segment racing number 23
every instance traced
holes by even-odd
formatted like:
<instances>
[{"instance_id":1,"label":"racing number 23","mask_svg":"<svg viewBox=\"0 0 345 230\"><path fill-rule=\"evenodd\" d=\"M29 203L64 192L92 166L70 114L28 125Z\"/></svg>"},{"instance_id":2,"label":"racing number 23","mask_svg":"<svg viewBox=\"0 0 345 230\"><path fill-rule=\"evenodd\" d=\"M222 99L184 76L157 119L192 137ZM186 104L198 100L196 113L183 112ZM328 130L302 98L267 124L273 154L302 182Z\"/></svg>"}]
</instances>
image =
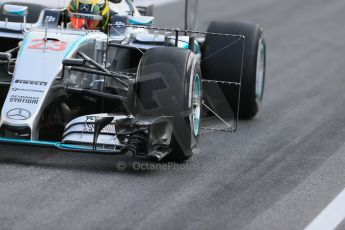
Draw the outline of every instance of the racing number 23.
<instances>
[{"instance_id":1,"label":"racing number 23","mask_svg":"<svg viewBox=\"0 0 345 230\"><path fill-rule=\"evenodd\" d=\"M46 49L52 51L62 51L66 49L66 47L67 43L62 41L52 40L48 40L46 45ZM45 45L45 41L41 39L33 39L32 42L33 44L28 47L28 49L44 50Z\"/></svg>"}]
</instances>

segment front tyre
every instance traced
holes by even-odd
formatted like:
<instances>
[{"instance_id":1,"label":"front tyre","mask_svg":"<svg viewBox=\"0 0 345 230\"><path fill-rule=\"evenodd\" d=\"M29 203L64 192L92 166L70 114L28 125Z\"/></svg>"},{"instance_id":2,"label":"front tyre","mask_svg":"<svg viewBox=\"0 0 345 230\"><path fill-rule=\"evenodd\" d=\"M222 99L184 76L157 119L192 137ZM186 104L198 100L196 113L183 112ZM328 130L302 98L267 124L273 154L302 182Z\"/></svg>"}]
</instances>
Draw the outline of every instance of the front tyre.
<instances>
[{"instance_id":1,"label":"front tyre","mask_svg":"<svg viewBox=\"0 0 345 230\"><path fill-rule=\"evenodd\" d=\"M136 97L134 109L136 115L172 116L173 120L173 137L170 145L172 152L167 156L168 160L180 162L186 160L192 156L197 147L200 135L202 107L201 101L202 89L202 82L199 58L189 50L172 47L161 47L149 49L142 58L138 68L137 82L135 83L134 90Z\"/></svg>"}]
</instances>

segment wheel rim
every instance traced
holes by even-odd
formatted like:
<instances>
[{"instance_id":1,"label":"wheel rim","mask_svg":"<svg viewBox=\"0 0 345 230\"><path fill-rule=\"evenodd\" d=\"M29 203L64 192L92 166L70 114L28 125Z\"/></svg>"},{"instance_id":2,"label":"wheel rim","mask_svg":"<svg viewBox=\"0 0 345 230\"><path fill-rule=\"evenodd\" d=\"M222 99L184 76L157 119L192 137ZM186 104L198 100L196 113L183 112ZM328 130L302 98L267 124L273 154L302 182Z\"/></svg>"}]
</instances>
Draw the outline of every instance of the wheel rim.
<instances>
[{"instance_id":1,"label":"wheel rim","mask_svg":"<svg viewBox=\"0 0 345 230\"><path fill-rule=\"evenodd\" d=\"M198 136L200 132L201 112L201 80L199 75L197 74L194 79L193 84L192 103L192 109L193 131L194 136L196 137Z\"/></svg>"},{"instance_id":2,"label":"wheel rim","mask_svg":"<svg viewBox=\"0 0 345 230\"><path fill-rule=\"evenodd\" d=\"M265 47L264 40L261 38L259 42L257 58L256 80L256 98L260 101L262 100L264 92L264 87L265 69L265 56L266 52Z\"/></svg>"}]
</instances>

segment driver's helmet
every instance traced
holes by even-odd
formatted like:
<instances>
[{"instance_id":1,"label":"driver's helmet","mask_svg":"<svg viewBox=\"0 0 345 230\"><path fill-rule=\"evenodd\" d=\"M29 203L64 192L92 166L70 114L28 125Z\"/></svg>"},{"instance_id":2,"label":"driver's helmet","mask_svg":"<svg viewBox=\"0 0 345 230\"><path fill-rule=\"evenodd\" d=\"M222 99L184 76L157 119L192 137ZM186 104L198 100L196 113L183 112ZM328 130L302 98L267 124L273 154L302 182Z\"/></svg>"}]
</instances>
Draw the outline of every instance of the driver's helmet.
<instances>
[{"instance_id":1,"label":"driver's helmet","mask_svg":"<svg viewBox=\"0 0 345 230\"><path fill-rule=\"evenodd\" d=\"M106 31L110 15L110 12L108 4L108 0L71 0L70 5L69 3L68 9L69 17L71 22L72 28L76 29L101 30Z\"/></svg>"}]
</instances>

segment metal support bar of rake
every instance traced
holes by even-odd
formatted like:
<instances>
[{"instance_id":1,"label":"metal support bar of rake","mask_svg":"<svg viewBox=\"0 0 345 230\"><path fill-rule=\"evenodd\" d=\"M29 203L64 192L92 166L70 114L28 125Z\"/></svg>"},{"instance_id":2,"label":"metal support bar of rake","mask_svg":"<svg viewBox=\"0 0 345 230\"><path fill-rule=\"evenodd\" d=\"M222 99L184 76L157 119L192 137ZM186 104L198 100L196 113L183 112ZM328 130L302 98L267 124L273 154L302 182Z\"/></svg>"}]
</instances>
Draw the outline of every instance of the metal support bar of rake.
<instances>
[{"instance_id":1,"label":"metal support bar of rake","mask_svg":"<svg viewBox=\"0 0 345 230\"><path fill-rule=\"evenodd\" d=\"M243 39L242 48L241 64L240 83L233 82L229 82L213 80L203 80L203 82L216 83L225 84L236 85L239 87L239 91L238 93L239 97L237 105L238 110L239 110L240 106L241 94L242 83L241 85L242 80L244 64L244 56L245 44L246 40L245 36L239 35ZM232 127L234 133L237 129L239 117L239 111L236 112L236 127L234 128ZM219 119L220 117L211 110ZM220 34L210 33L213 34L218 35ZM218 130L221 131L225 131L223 130ZM233 35L231 36L235 36L237 35ZM207 107L204 103L203 104ZM222 34L221 36L223 36Z\"/></svg>"},{"instance_id":2,"label":"metal support bar of rake","mask_svg":"<svg viewBox=\"0 0 345 230\"><path fill-rule=\"evenodd\" d=\"M111 47L121 48L126 49L133 50L137 50L142 53L146 52L145 51L145 50L138 47L136 47L132 44L134 43L130 43L134 46L128 45L124 45L116 43L113 43L109 42L108 46Z\"/></svg>"},{"instance_id":3,"label":"metal support bar of rake","mask_svg":"<svg viewBox=\"0 0 345 230\"><path fill-rule=\"evenodd\" d=\"M209 83L215 83L224 84L233 85L240 86L241 84L242 83L234 82L219 81L215 80L209 80L203 79L202 82Z\"/></svg>"},{"instance_id":4,"label":"metal support bar of rake","mask_svg":"<svg viewBox=\"0 0 345 230\"><path fill-rule=\"evenodd\" d=\"M238 38L245 39L245 36L243 35L229 34L219 33L205 32L189 30L179 30L179 32L186 33L196 34L205 35L212 35L230 37L234 37ZM126 27L134 28L139 29L157 30L162 31L172 32L176 32L176 29L165 28L153 27L142 26L130 25L126 25Z\"/></svg>"},{"instance_id":5,"label":"metal support bar of rake","mask_svg":"<svg viewBox=\"0 0 345 230\"><path fill-rule=\"evenodd\" d=\"M224 132L231 133L235 133L235 130L233 129L229 130L223 129L211 128L207 127L203 127L200 129L207 131L215 131Z\"/></svg>"},{"instance_id":6,"label":"metal support bar of rake","mask_svg":"<svg viewBox=\"0 0 345 230\"><path fill-rule=\"evenodd\" d=\"M230 132L232 133L236 131L236 129L234 129L234 127L227 122L213 110L208 106L204 103L204 101L202 102L203 106L204 106L220 120L229 128L230 128L229 130L225 129L208 128L201 128L204 130L221 131L224 132Z\"/></svg>"},{"instance_id":7,"label":"metal support bar of rake","mask_svg":"<svg viewBox=\"0 0 345 230\"><path fill-rule=\"evenodd\" d=\"M235 82L220 81L214 80L209 80L203 79L202 82L205 83L225 84L230 85L241 86L241 83ZM231 128L231 130L221 129L203 127L202 129L205 130L215 131L228 132L233 133L235 132L237 128L237 123L235 129L232 125ZM218 118L229 127L229 124L223 119L214 111L210 108L203 102L203 105L210 111Z\"/></svg>"}]
</instances>

